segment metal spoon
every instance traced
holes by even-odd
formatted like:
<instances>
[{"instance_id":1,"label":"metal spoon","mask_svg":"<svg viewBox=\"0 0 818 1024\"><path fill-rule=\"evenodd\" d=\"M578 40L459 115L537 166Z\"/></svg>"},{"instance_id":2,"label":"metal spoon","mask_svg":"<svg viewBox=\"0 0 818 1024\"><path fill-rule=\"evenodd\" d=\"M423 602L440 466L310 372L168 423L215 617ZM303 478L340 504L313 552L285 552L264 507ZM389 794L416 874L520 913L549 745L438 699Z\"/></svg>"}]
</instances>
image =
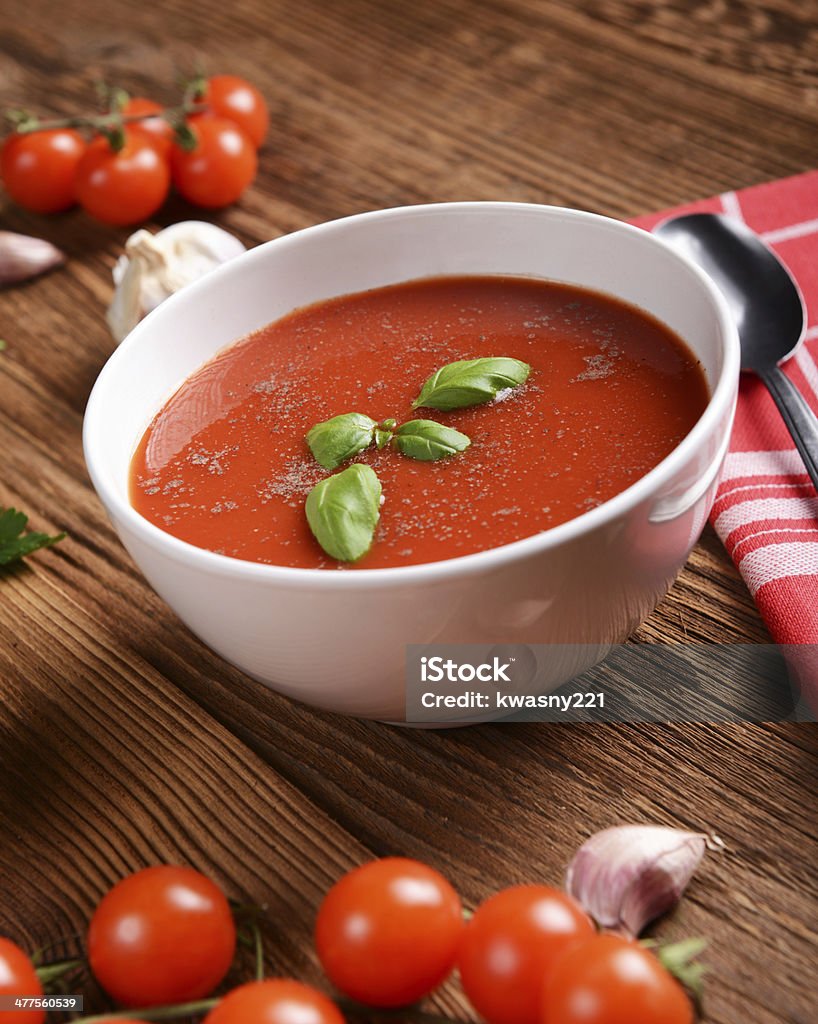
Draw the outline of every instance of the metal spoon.
<instances>
[{"instance_id":1,"label":"metal spoon","mask_svg":"<svg viewBox=\"0 0 818 1024\"><path fill-rule=\"evenodd\" d=\"M801 292L786 267L755 233L735 219L719 214L701 213L672 218L655 227L654 232L706 272L726 298L738 328L743 369L755 372L768 388L796 445L814 485L818 490L818 420L799 391L777 365L794 354L803 339L806 326L806 310Z\"/></svg>"}]
</instances>

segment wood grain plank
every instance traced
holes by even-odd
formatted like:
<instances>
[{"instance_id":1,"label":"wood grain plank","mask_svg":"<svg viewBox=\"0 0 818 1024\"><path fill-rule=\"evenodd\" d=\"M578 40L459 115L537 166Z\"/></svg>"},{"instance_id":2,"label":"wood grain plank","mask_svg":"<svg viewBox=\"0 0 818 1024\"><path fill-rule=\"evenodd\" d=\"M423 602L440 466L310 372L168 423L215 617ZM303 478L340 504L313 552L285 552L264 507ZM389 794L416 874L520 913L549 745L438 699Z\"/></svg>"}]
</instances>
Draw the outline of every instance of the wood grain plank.
<instances>
[{"instance_id":1,"label":"wood grain plank","mask_svg":"<svg viewBox=\"0 0 818 1024\"><path fill-rule=\"evenodd\" d=\"M0 931L32 949L82 933L94 905L111 884L137 868L151 863L189 863L218 880L232 898L264 908L266 962L271 973L297 976L325 986L312 949L312 927L320 897L343 872L372 854L129 649L125 651L100 623L88 617L46 573L47 554L35 568L22 568L3 577L4 594L14 606L14 621L0 619L0 671L4 700L0 717L0 829L6 838L0 846ZM441 1010L462 1015L463 997L453 988L436 1001Z\"/></svg>"}]
</instances>

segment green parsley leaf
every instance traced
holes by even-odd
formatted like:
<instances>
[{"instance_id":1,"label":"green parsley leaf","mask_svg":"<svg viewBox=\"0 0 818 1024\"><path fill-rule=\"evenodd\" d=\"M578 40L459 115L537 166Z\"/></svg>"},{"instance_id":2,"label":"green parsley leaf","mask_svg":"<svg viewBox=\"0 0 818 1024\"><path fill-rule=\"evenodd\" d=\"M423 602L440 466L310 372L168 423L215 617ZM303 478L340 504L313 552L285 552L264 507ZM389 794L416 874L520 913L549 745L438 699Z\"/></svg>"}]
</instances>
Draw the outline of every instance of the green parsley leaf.
<instances>
[{"instance_id":1,"label":"green parsley leaf","mask_svg":"<svg viewBox=\"0 0 818 1024\"><path fill-rule=\"evenodd\" d=\"M12 508L0 509L0 566L5 566L13 563L39 549L51 546L64 538L64 533L53 536L37 532L24 533L29 518L23 513Z\"/></svg>"}]
</instances>

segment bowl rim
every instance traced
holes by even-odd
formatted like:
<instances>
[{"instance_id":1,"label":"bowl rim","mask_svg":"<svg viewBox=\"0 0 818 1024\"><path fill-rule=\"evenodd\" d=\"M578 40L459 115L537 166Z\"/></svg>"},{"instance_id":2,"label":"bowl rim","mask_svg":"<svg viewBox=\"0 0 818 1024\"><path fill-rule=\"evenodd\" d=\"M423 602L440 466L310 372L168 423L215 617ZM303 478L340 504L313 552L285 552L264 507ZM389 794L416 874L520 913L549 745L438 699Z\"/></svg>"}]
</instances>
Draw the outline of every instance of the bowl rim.
<instances>
[{"instance_id":1,"label":"bowl rim","mask_svg":"<svg viewBox=\"0 0 818 1024\"><path fill-rule=\"evenodd\" d=\"M703 271L649 231L617 219L586 211L552 205L498 201L466 201L408 205L364 212L330 220L277 237L245 251L168 298L137 325L108 358L93 386L86 405L83 426L83 448L90 479L118 531L120 522L134 532L142 542L175 562L225 577L309 587L319 585L343 590L434 582L440 579L484 573L558 546L605 525L649 498L656 485L676 472L733 404L740 368L739 335L725 298ZM220 277L228 277L250 262L264 260L272 247L279 249L299 242L303 237L347 229L365 221L472 211L516 214L530 212L577 221L589 221L636 238L648 248L660 247L683 272L695 279L712 302L722 342L723 366L703 413L685 437L664 459L625 489L594 508L544 531L492 548L443 560L384 568L338 569L289 567L240 559L197 547L162 530L139 514L100 468L97 433L104 427L99 412L101 397L123 354L136 346L156 320L182 303L195 301L200 291L211 289Z\"/></svg>"}]
</instances>

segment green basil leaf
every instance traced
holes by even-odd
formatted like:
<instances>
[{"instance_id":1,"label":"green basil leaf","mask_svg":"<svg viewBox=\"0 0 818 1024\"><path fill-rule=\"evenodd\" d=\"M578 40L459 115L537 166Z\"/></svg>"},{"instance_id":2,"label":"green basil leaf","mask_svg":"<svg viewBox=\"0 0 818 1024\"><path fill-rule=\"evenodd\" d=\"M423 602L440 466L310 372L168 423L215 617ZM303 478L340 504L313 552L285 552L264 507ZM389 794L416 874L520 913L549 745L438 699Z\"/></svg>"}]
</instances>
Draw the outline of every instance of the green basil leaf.
<instances>
[{"instance_id":1,"label":"green basil leaf","mask_svg":"<svg viewBox=\"0 0 818 1024\"><path fill-rule=\"evenodd\" d=\"M320 465L327 469L335 469L345 461L366 449L372 442L377 423L366 415L354 412L339 415L313 426L306 435L306 441L313 455Z\"/></svg>"},{"instance_id":2,"label":"green basil leaf","mask_svg":"<svg viewBox=\"0 0 818 1024\"><path fill-rule=\"evenodd\" d=\"M413 408L428 407L445 411L472 406L490 401L503 391L521 385L529 376L531 368L528 364L509 357L487 357L477 359L456 361L441 368L426 381L419 396L413 404Z\"/></svg>"},{"instance_id":3,"label":"green basil leaf","mask_svg":"<svg viewBox=\"0 0 818 1024\"><path fill-rule=\"evenodd\" d=\"M380 450L387 446L394 436L394 432L397 422L394 418L389 418L382 421L375 430L374 437L377 449Z\"/></svg>"},{"instance_id":4,"label":"green basil leaf","mask_svg":"<svg viewBox=\"0 0 818 1024\"><path fill-rule=\"evenodd\" d=\"M420 461L436 461L456 454L465 450L471 443L468 436L456 430L431 420L418 419L404 422L396 431L394 442L401 454Z\"/></svg>"},{"instance_id":5,"label":"green basil leaf","mask_svg":"<svg viewBox=\"0 0 818 1024\"><path fill-rule=\"evenodd\" d=\"M357 561L370 549L380 515L381 483L372 468L366 465L354 464L346 469L321 481L310 491L305 503L305 511L310 528L316 539L327 554L340 561L351 562Z\"/></svg>"}]
</instances>

